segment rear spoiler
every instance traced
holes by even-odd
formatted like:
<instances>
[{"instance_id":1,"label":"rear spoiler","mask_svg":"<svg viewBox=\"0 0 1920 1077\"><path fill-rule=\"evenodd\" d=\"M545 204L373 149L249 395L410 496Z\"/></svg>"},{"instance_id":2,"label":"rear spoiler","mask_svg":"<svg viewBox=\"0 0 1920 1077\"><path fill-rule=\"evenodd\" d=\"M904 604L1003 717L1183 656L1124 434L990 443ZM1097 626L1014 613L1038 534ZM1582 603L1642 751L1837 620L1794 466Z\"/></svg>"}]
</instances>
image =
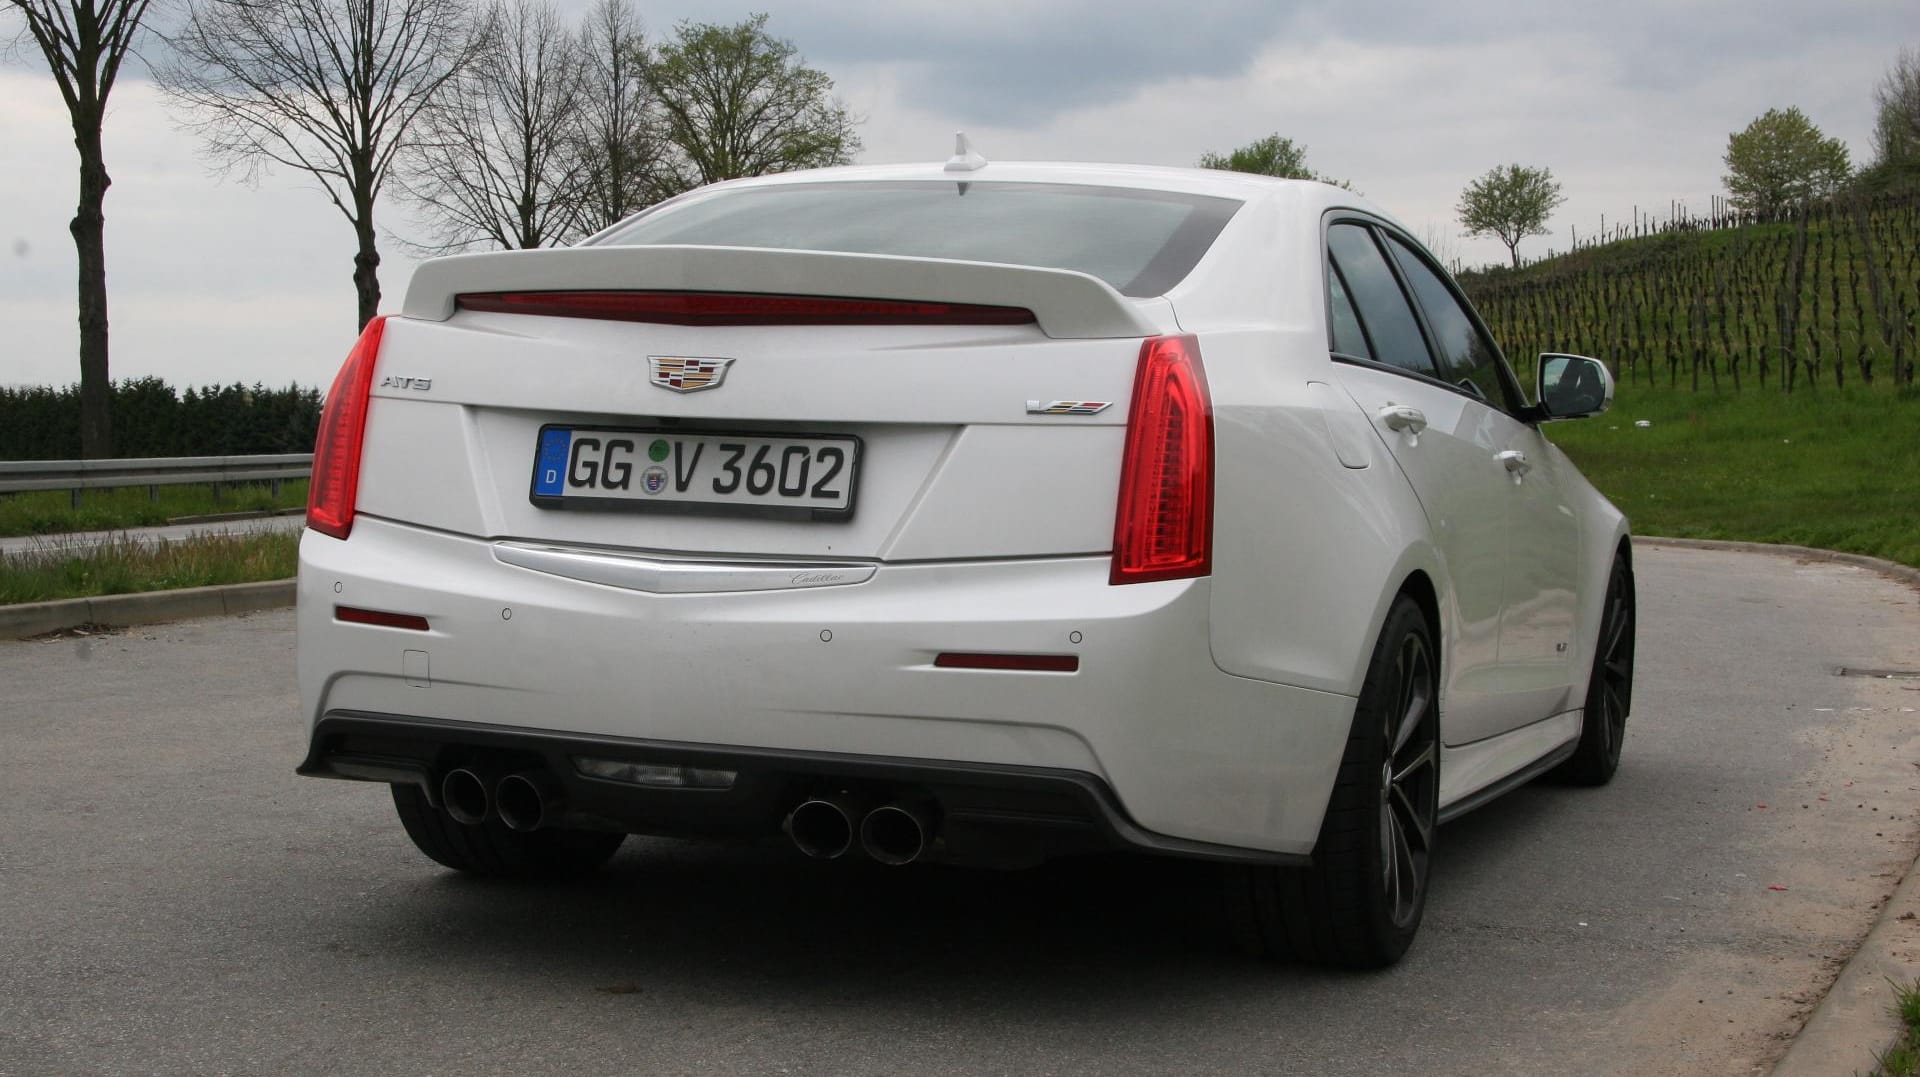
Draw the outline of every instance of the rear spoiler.
<instances>
[{"instance_id":1,"label":"rear spoiler","mask_svg":"<svg viewBox=\"0 0 1920 1077\"><path fill-rule=\"evenodd\" d=\"M1055 338L1146 337L1160 331L1141 306L1096 277L1076 271L927 258L773 249L694 246L600 246L458 255L426 261L414 271L403 308L405 317L435 321L450 319L460 294L510 291L587 290L700 291L908 300L1025 308L1033 312L1043 332Z\"/></svg>"}]
</instances>

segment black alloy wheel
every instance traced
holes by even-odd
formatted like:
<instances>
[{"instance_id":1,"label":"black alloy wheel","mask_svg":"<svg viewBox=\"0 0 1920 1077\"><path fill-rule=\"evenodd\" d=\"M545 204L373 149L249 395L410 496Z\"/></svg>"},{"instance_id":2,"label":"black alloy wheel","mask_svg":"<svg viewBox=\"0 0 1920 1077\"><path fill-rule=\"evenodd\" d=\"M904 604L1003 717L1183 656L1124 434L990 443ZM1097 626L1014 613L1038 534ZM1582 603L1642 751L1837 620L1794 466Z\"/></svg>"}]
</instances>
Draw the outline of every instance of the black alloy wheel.
<instances>
[{"instance_id":1,"label":"black alloy wheel","mask_svg":"<svg viewBox=\"0 0 1920 1077\"><path fill-rule=\"evenodd\" d=\"M1402 638L1394 662L1394 705L1384 713L1383 743L1391 746L1381 773L1380 850L1384 890L1393 924L1409 928L1418 923L1430 868L1434 831L1437 825L1438 759L1436 684L1432 651L1424 635L1411 632Z\"/></svg>"},{"instance_id":2,"label":"black alloy wheel","mask_svg":"<svg viewBox=\"0 0 1920 1077\"><path fill-rule=\"evenodd\" d=\"M1405 595L1395 600L1374 650L1310 868L1230 868L1226 874L1226 908L1229 924L1245 949L1265 956L1355 968L1379 968L1396 962L1410 946L1422 917L1431 873L1438 814L1439 770L1438 660L1431 629L1421 608Z\"/></svg>"},{"instance_id":3,"label":"black alloy wheel","mask_svg":"<svg viewBox=\"0 0 1920 1077\"><path fill-rule=\"evenodd\" d=\"M1574 753L1556 772L1576 784L1599 786L1610 781L1618 769L1632 697L1636 619L1635 587L1630 564L1624 553L1616 557L1610 573L1594 661L1585 700L1582 734Z\"/></svg>"}]
</instances>

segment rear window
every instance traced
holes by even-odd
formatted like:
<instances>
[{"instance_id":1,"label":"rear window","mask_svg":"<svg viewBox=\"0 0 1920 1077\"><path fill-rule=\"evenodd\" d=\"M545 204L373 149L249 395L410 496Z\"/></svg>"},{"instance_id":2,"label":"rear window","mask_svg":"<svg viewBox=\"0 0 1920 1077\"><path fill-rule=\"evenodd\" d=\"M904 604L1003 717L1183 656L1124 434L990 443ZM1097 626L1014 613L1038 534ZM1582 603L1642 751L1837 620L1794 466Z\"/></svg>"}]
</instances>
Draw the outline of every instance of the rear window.
<instances>
[{"instance_id":1,"label":"rear window","mask_svg":"<svg viewBox=\"0 0 1920 1077\"><path fill-rule=\"evenodd\" d=\"M1242 203L1233 199L1127 188L967 181L933 182L810 183L713 191L655 208L594 242L598 245L687 245L773 248L954 259L1080 271L1102 279L1126 296L1161 296L1191 271Z\"/></svg>"}]
</instances>

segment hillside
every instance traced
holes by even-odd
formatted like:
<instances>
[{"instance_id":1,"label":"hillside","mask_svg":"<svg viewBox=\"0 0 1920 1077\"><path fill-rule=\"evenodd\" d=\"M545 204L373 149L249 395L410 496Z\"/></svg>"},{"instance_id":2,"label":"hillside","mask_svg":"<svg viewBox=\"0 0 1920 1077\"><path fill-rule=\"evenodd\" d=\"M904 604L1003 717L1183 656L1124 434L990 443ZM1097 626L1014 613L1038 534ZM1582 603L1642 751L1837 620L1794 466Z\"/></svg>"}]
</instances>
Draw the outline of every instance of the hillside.
<instances>
[{"instance_id":1,"label":"hillside","mask_svg":"<svg viewBox=\"0 0 1920 1077\"><path fill-rule=\"evenodd\" d=\"M1524 379L1531 380L1534 356L1543 351L1571 351L1607 359L1624 385L1740 390L1758 386L1778 390L1844 384L1913 385L1920 352L1920 196L1889 200L1816 206L1794 219L1710 230L1677 231L1594 246L1517 269L1495 268L1465 272L1458 278Z\"/></svg>"}]
</instances>

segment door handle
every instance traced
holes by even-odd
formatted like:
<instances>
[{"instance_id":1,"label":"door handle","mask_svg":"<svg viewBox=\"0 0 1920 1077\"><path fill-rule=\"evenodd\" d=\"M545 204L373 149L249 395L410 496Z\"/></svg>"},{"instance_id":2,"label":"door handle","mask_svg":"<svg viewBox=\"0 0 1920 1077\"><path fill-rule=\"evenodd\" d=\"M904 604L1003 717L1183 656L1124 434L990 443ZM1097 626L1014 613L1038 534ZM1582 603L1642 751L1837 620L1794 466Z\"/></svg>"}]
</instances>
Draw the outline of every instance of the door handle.
<instances>
[{"instance_id":1,"label":"door handle","mask_svg":"<svg viewBox=\"0 0 1920 1077\"><path fill-rule=\"evenodd\" d=\"M1427 426L1427 419L1420 409L1407 405L1389 404L1379 410L1378 417L1393 431L1406 431L1417 435Z\"/></svg>"},{"instance_id":2,"label":"door handle","mask_svg":"<svg viewBox=\"0 0 1920 1077\"><path fill-rule=\"evenodd\" d=\"M1507 471L1515 476L1516 480L1531 469L1531 463L1523 452L1516 450L1506 450L1495 454L1495 459L1501 462Z\"/></svg>"}]
</instances>

